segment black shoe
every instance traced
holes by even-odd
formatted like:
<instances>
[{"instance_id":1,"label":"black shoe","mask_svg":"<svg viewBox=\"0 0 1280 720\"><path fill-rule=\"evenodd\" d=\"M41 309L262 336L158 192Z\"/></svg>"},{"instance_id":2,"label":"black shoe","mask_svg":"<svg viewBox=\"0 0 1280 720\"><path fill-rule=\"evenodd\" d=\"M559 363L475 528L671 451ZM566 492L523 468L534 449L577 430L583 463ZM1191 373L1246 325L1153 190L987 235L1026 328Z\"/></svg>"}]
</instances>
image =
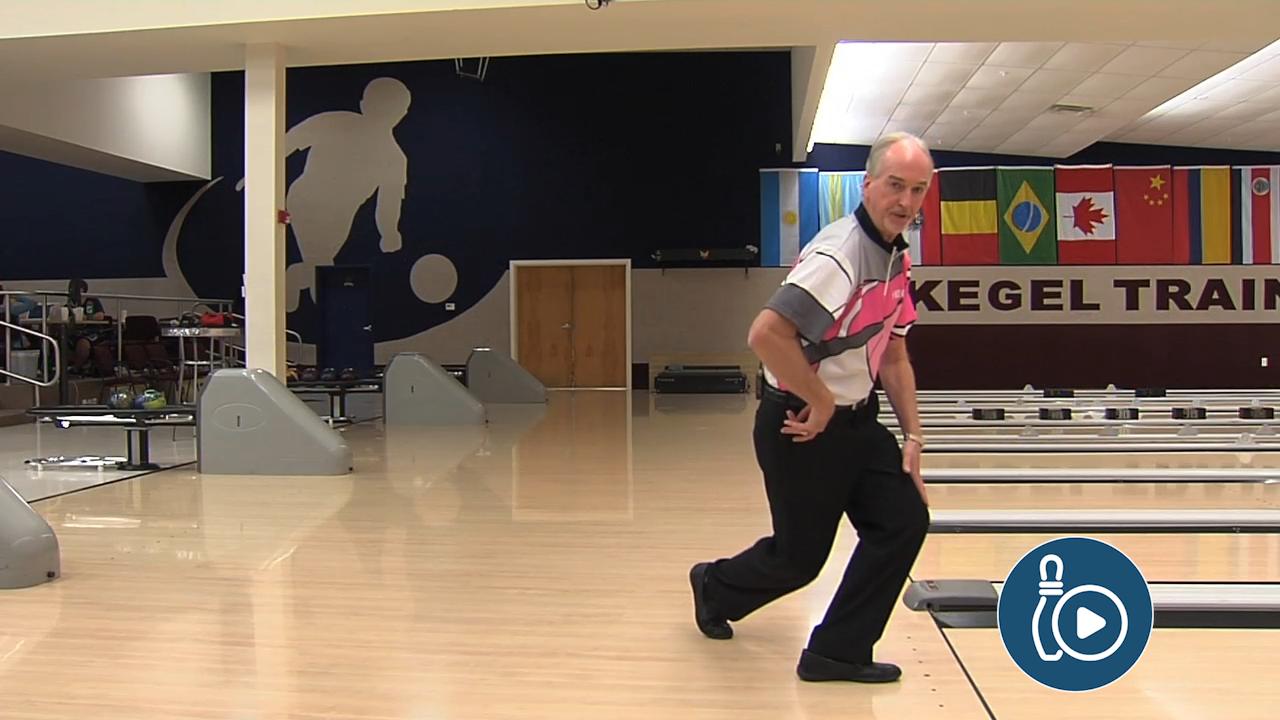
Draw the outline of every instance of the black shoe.
<instances>
[{"instance_id":1,"label":"black shoe","mask_svg":"<svg viewBox=\"0 0 1280 720\"><path fill-rule=\"evenodd\" d=\"M690 580L692 588L695 610L695 621L700 631L709 638L721 640L726 640L732 638L734 632L726 619L715 614L707 605L705 598L706 575L711 563L699 563L694 565L690 572Z\"/></svg>"},{"instance_id":2,"label":"black shoe","mask_svg":"<svg viewBox=\"0 0 1280 720\"><path fill-rule=\"evenodd\" d=\"M855 664L830 659L804 649L797 667L797 673L802 680L813 682L838 680L867 683L884 683L896 681L901 677L901 671L898 666L886 663Z\"/></svg>"}]
</instances>

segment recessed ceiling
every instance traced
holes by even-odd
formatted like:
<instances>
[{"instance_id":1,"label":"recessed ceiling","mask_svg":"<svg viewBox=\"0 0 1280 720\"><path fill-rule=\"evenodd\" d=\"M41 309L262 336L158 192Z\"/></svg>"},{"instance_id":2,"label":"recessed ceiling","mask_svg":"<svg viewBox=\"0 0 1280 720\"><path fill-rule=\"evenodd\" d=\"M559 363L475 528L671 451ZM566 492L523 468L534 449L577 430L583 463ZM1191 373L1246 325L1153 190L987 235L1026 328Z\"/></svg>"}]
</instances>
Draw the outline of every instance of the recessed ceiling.
<instances>
[{"instance_id":1,"label":"recessed ceiling","mask_svg":"<svg viewBox=\"0 0 1280 720\"><path fill-rule=\"evenodd\" d=\"M1280 150L1280 43L1159 42L1103 43L1071 42L924 43L849 42L836 45L811 137L813 143L870 144L883 133L905 131L922 136L935 148L981 152L1066 157L1098 141L1109 141L1259 150Z\"/></svg>"}]
</instances>

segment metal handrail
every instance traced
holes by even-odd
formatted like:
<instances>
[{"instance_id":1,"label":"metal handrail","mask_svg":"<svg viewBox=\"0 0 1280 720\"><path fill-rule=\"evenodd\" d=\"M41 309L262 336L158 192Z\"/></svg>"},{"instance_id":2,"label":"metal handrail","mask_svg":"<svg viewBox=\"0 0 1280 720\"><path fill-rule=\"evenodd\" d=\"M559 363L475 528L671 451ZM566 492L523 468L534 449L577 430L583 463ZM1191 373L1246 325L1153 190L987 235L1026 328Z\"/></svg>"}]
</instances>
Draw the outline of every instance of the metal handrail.
<instances>
[{"instance_id":1,"label":"metal handrail","mask_svg":"<svg viewBox=\"0 0 1280 720\"><path fill-rule=\"evenodd\" d=\"M53 337L9 322L5 320L0 320L0 327L4 327L8 331L16 330L21 333L39 338L45 343L49 344L53 348L54 370L50 379L42 381L12 372L7 367L0 370L0 375L22 381L40 387L51 387L58 383L62 371L59 342Z\"/></svg>"},{"instance_id":2,"label":"metal handrail","mask_svg":"<svg viewBox=\"0 0 1280 720\"><path fill-rule=\"evenodd\" d=\"M240 364L245 364L244 356L247 356L247 347L230 343L225 344L229 350L234 351L231 355L241 357ZM300 352L299 355L301 356L301 351L305 346L301 335L297 332L286 328L284 332L286 336L286 346L289 342L288 337L296 337ZM288 353L286 348L286 366L299 364L302 361L300 356L299 361L292 362L287 358Z\"/></svg>"}]
</instances>

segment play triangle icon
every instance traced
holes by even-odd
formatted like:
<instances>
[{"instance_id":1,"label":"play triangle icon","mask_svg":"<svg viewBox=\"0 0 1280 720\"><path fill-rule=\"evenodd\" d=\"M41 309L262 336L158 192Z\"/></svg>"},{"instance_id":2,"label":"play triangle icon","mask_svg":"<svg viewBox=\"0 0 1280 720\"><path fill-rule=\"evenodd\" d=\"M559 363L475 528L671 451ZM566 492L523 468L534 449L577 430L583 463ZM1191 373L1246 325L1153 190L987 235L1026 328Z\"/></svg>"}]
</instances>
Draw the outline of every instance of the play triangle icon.
<instances>
[{"instance_id":1,"label":"play triangle icon","mask_svg":"<svg viewBox=\"0 0 1280 720\"><path fill-rule=\"evenodd\" d=\"M1076 633L1079 639L1085 639L1091 636L1105 627L1106 623L1105 619L1086 607L1078 607L1076 614Z\"/></svg>"}]
</instances>

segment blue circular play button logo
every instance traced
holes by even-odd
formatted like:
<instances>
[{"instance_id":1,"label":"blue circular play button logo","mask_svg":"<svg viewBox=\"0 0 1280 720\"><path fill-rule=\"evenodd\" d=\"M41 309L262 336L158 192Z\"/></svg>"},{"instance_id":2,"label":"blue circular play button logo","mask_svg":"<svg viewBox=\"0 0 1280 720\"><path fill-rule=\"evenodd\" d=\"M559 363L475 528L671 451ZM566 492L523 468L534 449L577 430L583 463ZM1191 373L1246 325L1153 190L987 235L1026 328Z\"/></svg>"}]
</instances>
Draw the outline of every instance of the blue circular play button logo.
<instances>
[{"instance_id":1,"label":"blue circular play button logo","mask_svg":"<svg viewBox=\"0 0 1280 720\"><path fill-rule=\"evenodd\" d=\"M1140 658L1148 642L1153 624L1153 607L1148 585L1133 561L1111 545L1090 538L1070 537L1046 542L1025 555L1012 569L999 594L998 623L1002 641L1013 660L1028 676L1046 686L1067 691L1087 691L1106 686L1124 675Z\"/></svg>"}]
</instances>

